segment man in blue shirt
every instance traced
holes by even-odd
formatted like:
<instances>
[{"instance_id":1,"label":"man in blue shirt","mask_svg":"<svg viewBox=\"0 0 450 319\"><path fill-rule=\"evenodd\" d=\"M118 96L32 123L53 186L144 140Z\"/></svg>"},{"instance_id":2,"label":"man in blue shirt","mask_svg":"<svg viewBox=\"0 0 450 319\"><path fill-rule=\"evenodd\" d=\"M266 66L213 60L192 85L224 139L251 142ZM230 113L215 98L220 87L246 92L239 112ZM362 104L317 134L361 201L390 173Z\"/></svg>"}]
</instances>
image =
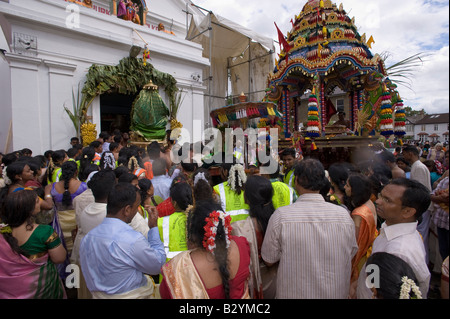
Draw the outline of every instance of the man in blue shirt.
<instances>
[{"instance_id":1,"label":"man in blue shirt","mask_svg":"<svg viewBox=\"0 0 450 319\"><path fill-rule=\"evenodd\" d=\"M157 224L157 213L156 209L150 211L148 223L149 227L148 239L128 225L136 214L141 200L138 189L130 183L120 183L113 188L108 197L106 217L101 224L90 231L82 240L80 250L81 265L86 284L94 298L151 298L154 294L154 283L149 275L157 275L165 262L166 257L163 244L160 239Z\"/></svg>"}]
</instances>

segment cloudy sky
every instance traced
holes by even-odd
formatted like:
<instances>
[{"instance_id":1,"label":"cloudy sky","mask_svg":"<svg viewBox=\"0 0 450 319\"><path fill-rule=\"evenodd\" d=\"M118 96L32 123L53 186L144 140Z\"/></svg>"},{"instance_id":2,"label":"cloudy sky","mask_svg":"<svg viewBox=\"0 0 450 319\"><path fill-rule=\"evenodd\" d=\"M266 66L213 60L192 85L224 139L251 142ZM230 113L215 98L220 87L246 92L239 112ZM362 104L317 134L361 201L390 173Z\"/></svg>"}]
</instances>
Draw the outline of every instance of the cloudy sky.
<instances>
[{"instance_id":1,"label":"cloudy sky","mask_svg":"<svg viewBox=\"0 0 450 319\"><path fill-rule=\"evenodd\" d=\"M423 52L427 55L410 80L411 89L400 85L398 89L405 105L417 110L423 109L428 113L444 113L449 111L449 0L341 0L335 1L331 0L339 6L341 2L345 10L350 18L355 17L355 23L360 34L366 33L367 39L372 35L375 41L371 50L373 54L389 53L389 57L385 62L386 67L414 54ZM281 1L267 0L192 0L195 4L271 38L277 40L277 33L274 25L274 21L285 35L291 28L290 19L300 13L303 6L308 0L285 0Z\"/></svg>"}]
</instances>

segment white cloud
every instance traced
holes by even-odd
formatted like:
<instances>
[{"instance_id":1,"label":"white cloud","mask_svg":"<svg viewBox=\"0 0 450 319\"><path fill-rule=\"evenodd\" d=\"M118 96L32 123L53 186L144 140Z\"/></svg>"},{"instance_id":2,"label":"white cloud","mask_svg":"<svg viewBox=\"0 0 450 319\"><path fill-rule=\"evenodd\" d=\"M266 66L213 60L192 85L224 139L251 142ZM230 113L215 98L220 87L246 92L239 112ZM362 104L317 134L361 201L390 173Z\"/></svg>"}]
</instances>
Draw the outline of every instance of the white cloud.
<instances>
[{"instance_id":1,"label":"white cloud","mask_svg":"<svg viewBox=\"0 0 450 319\"><path fill-rule=\"evenodd\" d=\"M424 109L429 113L439 113L448 112L449 102L449 90L448 86L449 80L449 46L447 45L439 50L424 63L412 81L414 92L400 88L399 89L400 94L404 94L406 98L403 99L407 101L410 106L417 109Z\"/></svg>"},{"instance_id":2,"label":"white cloud","mask_svg":"<svg viewBox=\"0 0 450 319\"><path fill-rule=\"evenodd\" d=\"M386 61L387 66L420 52L432 53L432 57L420 67L412 80L413 92L399 85L399 91L406 105L419 109L423 108L429 113L439 113L448 112L449 98L449 0L373 0L369 1L353 0L334 1L339 6L341 2L350 18L355 17L356 25L360 34L366 33L367 37L373 35L375 42L372 46L372 53L381 53L386 51L390 53L390 58ZM302 10L303 6L308 1L286 0L281 4L272 0L249 0L245 1L231 0L194 0L194 3L259 33L277 40L277 33L274 25L275 21L285 35L291 28L290 20Z\"/></svg>"}]
</instances>

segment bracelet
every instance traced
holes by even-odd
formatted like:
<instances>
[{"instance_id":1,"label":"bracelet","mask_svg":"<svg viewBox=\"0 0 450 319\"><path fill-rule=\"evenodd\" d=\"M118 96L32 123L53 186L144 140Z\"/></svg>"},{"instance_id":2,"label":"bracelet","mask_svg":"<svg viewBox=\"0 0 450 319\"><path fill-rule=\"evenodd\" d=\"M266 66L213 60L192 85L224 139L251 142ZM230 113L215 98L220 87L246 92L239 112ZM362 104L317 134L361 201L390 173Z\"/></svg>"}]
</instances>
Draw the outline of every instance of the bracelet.
<instances>
[{"instance_id":1,"label":"bracelet","mask_svg":"<svg viewBox=\"0 0 450 319\"><path fill-rule=\"evenodd\" d=\"M48 194L46 196L45 194L45 199L50 198L52 198L52 195Z\"/></svg>"}]
</instances>

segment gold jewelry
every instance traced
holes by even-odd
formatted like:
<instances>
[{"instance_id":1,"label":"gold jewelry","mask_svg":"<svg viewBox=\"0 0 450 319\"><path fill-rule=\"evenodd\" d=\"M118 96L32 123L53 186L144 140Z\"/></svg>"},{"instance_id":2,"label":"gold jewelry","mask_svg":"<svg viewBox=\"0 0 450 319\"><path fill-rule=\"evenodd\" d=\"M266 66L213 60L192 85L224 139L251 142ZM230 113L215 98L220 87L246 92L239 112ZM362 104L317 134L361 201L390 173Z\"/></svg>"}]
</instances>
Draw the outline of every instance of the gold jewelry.
<instances>
[{"instance_id":1,"label":"gold jewelry","mask_svg":"<svg viewBox=\"0 0 450 319\"><path fill-rule=\"evenodd\" d=\"M48 194L46 194L45 197L45 199L50 198L52 198L52 195Z\"/></svg>"}]
</instances>

